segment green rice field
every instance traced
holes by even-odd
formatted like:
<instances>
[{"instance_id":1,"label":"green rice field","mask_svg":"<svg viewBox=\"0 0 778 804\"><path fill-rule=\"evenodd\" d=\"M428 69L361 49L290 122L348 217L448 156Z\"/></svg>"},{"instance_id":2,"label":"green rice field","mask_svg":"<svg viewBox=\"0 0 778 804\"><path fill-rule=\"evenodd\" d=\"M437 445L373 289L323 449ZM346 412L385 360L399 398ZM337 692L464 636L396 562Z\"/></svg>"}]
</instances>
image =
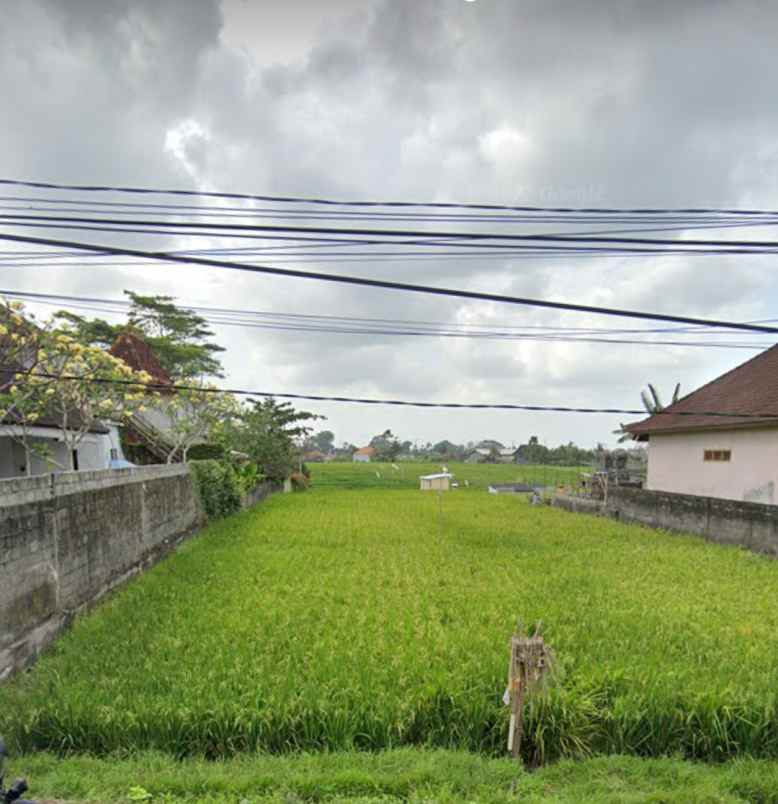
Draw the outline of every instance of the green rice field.
<instances>
[{"instance_id":1,"label":"green rice field","mask_svg":"<svg viewBox=\"0 0 778 804\"><path fill-rule=\"evenodd\" d=\"M489 495L482 489L458 489L440 496L412 489L358 488L354 466L314 467L314 487L306 493L274 496L254 509L215 523L168 558L85 616L26 674L0 688L0 727L16 750L103 754L127 750L153 750L176 756L228 757L246 752L372 750L414 745L504 755L508 716L501 700L506 681L508 642L517 619L544 621L544 634L556 653L555 671L546 692L528 703L524 759L533 762L603 753L721 760L735 756L778 757L778 563L742 550L530 504L523 497Z\"/></svg>"},{"instance_id":2,"label":"green rice field","mask_svg":"<svg viewBox=\"0 0 778 804\"><path fill-rule=\"evenodd\" d=\"M333 462L309 465L314 485L318 488L348 488L419 489L419 475L438 473L444 468L453 475L453 480L458 483L460 490L485 490L490 483L523 482L533 486L546 487L575 484L581 473L591 471L591 467L568 467L551 465L475 464L456 462L434 463L367 463Z\"/></svg>"}]
</instances>

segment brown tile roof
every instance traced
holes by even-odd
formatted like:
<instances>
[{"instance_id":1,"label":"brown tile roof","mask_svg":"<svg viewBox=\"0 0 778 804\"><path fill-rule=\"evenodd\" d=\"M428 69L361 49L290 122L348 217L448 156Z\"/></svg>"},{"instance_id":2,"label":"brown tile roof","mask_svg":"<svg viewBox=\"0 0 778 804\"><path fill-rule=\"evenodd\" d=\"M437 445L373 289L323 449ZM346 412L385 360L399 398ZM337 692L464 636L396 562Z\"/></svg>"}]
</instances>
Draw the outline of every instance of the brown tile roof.
<instances>
[{"instance_id":1,"label":"brown tile roof","mask_svg":"<svg viewBox=\"0 0 778 804\"><path fill-rule=\"evenodd\" d=\"M369 446L355 450L354 455L361 455L374 456L376 453L376 448Z\"/></svg>"},{"instance_id":2,"label":"brown tile roof","mask_svg":"<svg viewBox=\"0 0 778 804\"><path fill-rule=\"evenodd\" d=\"M773 424L778 426L778 345L770 348L691 393L674 404L667 407L663 413L653 415L642 421L627 425L625 429L635 436L645 436L655 433L675 432L693 430L726 429ZM704 415L711 413L735 414L724 416ZM736 414L752 414L740 416Z\"/></svg>"},{"instance_id":3,"label":"brown tile roof","mask_svg":"<svg viewBox=\"0 0 778 804\"><path fill-rule=\"evenodd\" d=\"M140 337L132 332L126 331L117 336L109 351L113 355L121 359L131 368L137 371L144 371L151 375L155 383L171 385L171 378L161 365L152 348Z\"/></svg>"}]
</instances>

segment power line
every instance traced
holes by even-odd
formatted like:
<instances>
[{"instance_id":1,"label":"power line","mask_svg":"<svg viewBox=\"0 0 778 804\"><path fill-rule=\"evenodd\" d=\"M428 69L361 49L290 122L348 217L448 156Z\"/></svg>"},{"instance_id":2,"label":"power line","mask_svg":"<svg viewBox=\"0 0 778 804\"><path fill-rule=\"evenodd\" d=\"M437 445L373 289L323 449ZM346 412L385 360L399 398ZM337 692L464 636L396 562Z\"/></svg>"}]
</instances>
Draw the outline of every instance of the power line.
<instances>
[{"instance_id":1,"label":"power line","mask_svg":"<svg viewBox=\"0 0 778 804\"><path fill-rule=\"evenodd\" d=\"M101 214L107 210L116 215L130 215L139 212L163 217L212 218L251 218L309 220L352 220L469 223L484 223L550 225L554 224L600 226L633 225L627 229L590 230L583 232L562 232L567 235L582 234L616 234L773 226L778 225L778 218L771 216L666 216L652 217L629 215L593 216L544 214L479 214L398 212L371 212L340 210L324 212L276 207L208 206L57 199L31 199L14 196L0 196L0 201L10 201L17 205L0 204L0 210L12 212L65 213Z\"/></svg>"},{"instance_id":2,"label":"power line","mask_svg":"<svg viewBox=\"0 0 778 804\"><path fill-rule=\"evenodd\" d=\"M357 322L427 326L471 326L467 324L458 325L447 322L412 319L373 318L324 314L283 313L271 311L205 306L181 303L185 309L196 312L257 316L289 317L315 320ZM533 325L522 325L521 330L539 330L559 332L578 332L588 334L611 334L676 333L733 334L725 331L715 332L698 327L672 328L609 328ZM0 295L23 299L74 302L118 306L127 310L133 304L126 299L109 299L94 297L0 289ZM501 323L480 323L476 326L490 328L510 328L511 324ZM764 319L745 323L772 323L778 319Z\"/></svg>"},{"instance_id":3,"label":"power line","mask_svg":"<svg viewBox=\"0 0 778 804\"><path fill-rule=\"evenodd\" d=\"M448 209L504 210L522 212L566 213L590 215L595 214L670 215L686 214L701 215L717 215L721 214L750 216L754 215L778 216L778 210L699 207L666 208L614 207L553 207L526 205L509 205L489 203L466 203L431 201L363 200L339 200L317 197L289 196L175 189L146 188L131 186L69 184L4 178L0 178L0 185L23 187L34 189L49 189L95 193L119 193L153 195L169 195L190 197L219 198L278 203L307 204L354 207L419 207Z\"/></svg>"},{"instance_id":4,"label":"power line","mask_svg":"<svg viewBox=\"0 0 778 804\"><path fill-rule=\"evenodd\" d=\"M527 243L615 244L630 247L672 246L676 250L693 250L697 247L732 249L745 249L749 254L753 249L757 253L768 253L778 248L778 241L727 240L621 237L610 235L580 235L536 233L528 234L517 234L494 232L473 232L309 226L262 224L218 223L140 219L129 220L80 216L69 216L2 214L2 221L17 225L49 224L53 228L105 227L106 231L122 231L115 227L130 227L127 233L149 233L159 227L167 227L163 233L195 232L234 237L245 236L247 232L268 233L290 233L347 236L351 238L369 237L418 239L423 244L431 239L487 243L491 245L493 241L505 241Z\"/></svg>"},{"instance_id":5,"label":"power line","mask_svg":"<svg viewBox=\"0 0 778 804\"><path fill-rule=\"evenodd\" d=\"M250 227L254 232L240 230L241 227L225 224L178 223L163 221L151 221L151 228L142 228L127 221L119 221L114 225L107 225L107 219L103 219L103 225L47 222L44 216L29 216L35 220L19 220L19 216L0 216L13 219L8 222L18 228L61 229L72 231L93 231L126 234L141 234L258 240L293 240L301 247L308 243L338 243L344 246L362 246L389 245L393 247L413 245L439 249L430 253L435 259L443 255L439 247L470 249L477 247L503 252L498 257L527 255L534 256L545 253L568 255L603 255L613 253L620 255L679 255L774 254L776 249L771 246L762 249L738 247L709 250L684 248L685 241L671 240L675 248L630 247L625 245L612 247L575 245L575 238L567 238L571 245L537 243L525 244L519 242L499 243L481 239L490 235L459 233L453 235L454 239L442 239L431 234L421 239L403 240L392 239L393 233L401 234L401 230L383 230L390 239L358 238L311 237L306 233L316 233L313 227ZM275 234L283 230L300 232L294 236ZM503 239L521 239L522 236L503 235ZM397 257L404 257L408 252L397 251ZM220 226L226 226L230 231L221 231ZM174 227L197 227L181 230ZM364 254L370 255L374 253L367 250ZM466 242L475 239L480 242ZM364 232L369 230L353 230Z\"/></svg>"},{"instance_id":6,"label":"power line","mask_svg":"<svg viewBox=\"0 0 778 804\"><path fill-rule=\"evenodd\" d=\"M57 239L31 237L20 235L0 234L0 240L63 248L69 248L114 255L136 257L175 263L196 265L263 274L320 281L357 286L516 305L630 318L678 323L756 332L778 333L778 327L701 318L604 307L455 289L344 275L313 272L259 265L250 265L228 261L177 255L166 252L156 252L139 249L94 244Z\"/></svg>"},{"instance_id":7,"label":"power line","mask_svg":"<svg viewBox=\"0 0 778 804\"><path fill-rule=\"evenodd\" d=\"M210 324L272 331L401 337L424 337L491 340L497 342L592 343L748 350L762 350L773 344L761 343L668 340L613 337L623 332L633 332L652 334L652 330L587 329L544 326L527 327L531 331L496 325L481 325L487 329L440 322L410 321L355 317L286 313L202 307L186 305L186 309L199 314ZM131 307L128 301L0 290L0 296L56 306L65 305L71 309L108 314L116 314ZM698 330L692 330L682 334L697 334ZM732 334L702 331L706 334Z\"/></svg>"},{"instance_id":8,"label":"power line","mask_svg":"<svg viewBox=\"0 0 778 804\"><path fill-rule=\"evenodd\" d=\"M744 419L778 420L776 413L750 413L711 411L681 411L663 410L650 413L640 409L579 407L509 403L472 403L417 401L287 393L256 390L214 388L181 384L145 383L128 379L87 377L30 371L15 372L15 376L33 376L64 381L86 382L92 384L111 384L141 388L153 391L176 391L254 397L268 397L309 401L431 408L486 410L519 410L531 412L581 413L592 414L699 416Z\"/></svg>"}]
</instances>

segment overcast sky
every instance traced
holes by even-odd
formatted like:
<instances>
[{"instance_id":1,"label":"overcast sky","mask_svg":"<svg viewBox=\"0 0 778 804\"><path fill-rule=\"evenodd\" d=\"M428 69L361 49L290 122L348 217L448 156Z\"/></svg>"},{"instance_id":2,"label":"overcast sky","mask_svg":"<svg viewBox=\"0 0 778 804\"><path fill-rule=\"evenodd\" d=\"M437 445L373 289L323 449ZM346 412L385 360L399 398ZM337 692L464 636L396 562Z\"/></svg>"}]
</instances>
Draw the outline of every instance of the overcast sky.
<instances>
[{"instance_id":1,"label":"overcast sky","mask_svg":"<svg viewBox=\"0 0 778 804\"><path fill-rule=\"evenodd\" d=\"M0 177L355 198L401 198L553 205L778 207L777 4L705 2L521 2L517 0L186 0L12 0L4 4L0 40L0 87L5 113L0 132ZM229 386L291 392L457 401L637 407L641 387L651 380L668 396L678 380L686 392L751 356L751 352L648 346L523 343L282 333L220 328ZM642 259L612 257L565 260L435 261L349 266L351 273L569 301L740 320L774 317L775 297L771 257L662 258ZM289 312L504 324L616 325L613 319L546 312L191 268L162 266L142 269L3 269L2 288L120 297L123 288L173 294L183 303ZM338 440L361 444L388 427L404 439L471 441L488 437L519 444L534 434L547 443L611 441L620 417L493 412L456 412L310 404L308 408L326 414Z\"/></svg>"}]
</instances>

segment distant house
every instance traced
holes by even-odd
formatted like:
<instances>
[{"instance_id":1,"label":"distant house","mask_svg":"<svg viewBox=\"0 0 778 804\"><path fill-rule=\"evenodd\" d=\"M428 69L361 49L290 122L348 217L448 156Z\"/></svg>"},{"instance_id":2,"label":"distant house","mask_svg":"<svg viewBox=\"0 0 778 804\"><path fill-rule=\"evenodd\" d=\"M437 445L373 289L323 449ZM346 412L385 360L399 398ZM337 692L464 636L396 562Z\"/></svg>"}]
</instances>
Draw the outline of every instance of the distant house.
<instances>
[{"instance_id":1,"label":"distant house","mask_svg":"<svg viewBox=\"0 0 778 804\"><path fill-rule=\"evenodd\" d=\"M303 454L303 461L310 463L320 463L325 461L327 457L323 452L316 450L312 450Z\"/></svg>"},{"instance_id":2,"label":"distant house","mask_svg":"<svg viewBox=\"0 0 778 804\"><path fill-rule=\"evenodd\" d=\"M433 490L446 491L450 490L450 483L453 475L449 473L439 473L422 476L420 476L420 490Z\"/></svg>"},{"instance_id":3,"label":"distant house","mask_svg":"<svg viewBox=\"0 0 778 804\"><path fill-rule=\"evenodd\" d=\"M634 440L648 443L647 489L731 499L770 503L778 503L778 346L774 346L700 388L656 414L624 427Z\"/></svg>"},{"instance_id":4,"label":"distant house","mask_svg":"<svg viewBox=\"0 0 778 804\"><path fill-rule=\"evenodd\" d=\"M375 458L376 450L374 447L367 446L359 449L354 452L352 456L352 462L370 462Z\"/></svg>"},{"instance_id":5,"label":"distant house","mask_svg":"<svg viewBox=\"0 0 778 804\"><path fill-rule=\"evenodd\" d=\"M510 463L514 462L517 451L514 447L509 448L492 446L479 446L468 453L465 458L465 463Z\"/></svg>"}]
</instances>

